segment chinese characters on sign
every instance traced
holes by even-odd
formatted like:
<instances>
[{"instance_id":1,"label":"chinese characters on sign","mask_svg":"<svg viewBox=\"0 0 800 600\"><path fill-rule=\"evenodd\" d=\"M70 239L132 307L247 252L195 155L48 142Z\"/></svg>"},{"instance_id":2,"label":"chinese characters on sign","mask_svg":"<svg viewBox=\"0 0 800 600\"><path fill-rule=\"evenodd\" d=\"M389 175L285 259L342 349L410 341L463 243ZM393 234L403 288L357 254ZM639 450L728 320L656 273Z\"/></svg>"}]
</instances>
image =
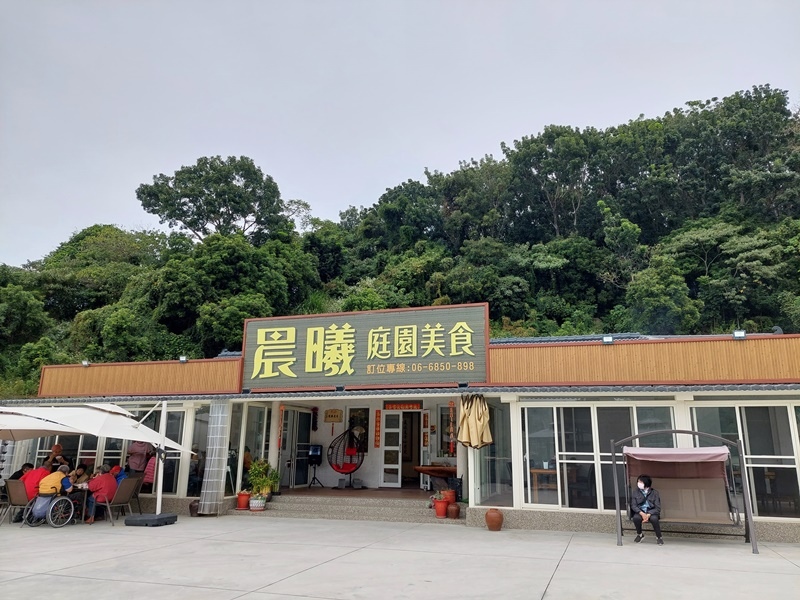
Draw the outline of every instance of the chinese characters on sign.
<instances>
[{"instance_id":1,"label":"chinese characters on sign","mask_svg":"<svg viewBox=\"0 0 800 600\"><path fill-rule=\"evenodd\" d=\"M384 402L384 410L422 410L422 402L404 402L400 403L392 402Z\"/></svg>"},{"instance_id":2,"label":"chinese characters on sign","mask_svg":"<svg viewBox=\"0 0 800 600\"><path fill-rule=\"evenodd\" d=\"M374 444L374 448L381 448L381 410L376 408L375 413L375 423Z\"/></svg>"},{"instance_id":3,"label":"chinese characters on sign","mask_svg":"<svg viewBox=\"0 0 800 600\"><path fill-rule=\"evenodd\" d=\"M307 317L248 320L245 324L244 388L251 389L346 386L401 385L451 382L482 382L486 381L487 305L462 305L409 310L379 311Z\"/></svg>"},{"instance_id":4,"label":"chinese characters on sign","mask_svg":"<svg viewBox=\"0 0 800 600\"><path fill-rule=\"evenodd\" d=\"M324 413L324 423L341 423L343 420L343 411L340 409L327 409Z\"/></svg>"}]
</instances>

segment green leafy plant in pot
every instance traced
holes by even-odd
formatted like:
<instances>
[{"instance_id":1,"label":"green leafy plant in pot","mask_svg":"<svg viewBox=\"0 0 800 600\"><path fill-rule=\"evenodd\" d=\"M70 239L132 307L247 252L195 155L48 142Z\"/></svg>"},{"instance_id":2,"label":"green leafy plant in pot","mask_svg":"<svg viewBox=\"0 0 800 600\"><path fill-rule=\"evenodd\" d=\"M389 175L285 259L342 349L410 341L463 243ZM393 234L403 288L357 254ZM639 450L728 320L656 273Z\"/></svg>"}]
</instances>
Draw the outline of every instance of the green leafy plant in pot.
<instances>
[{"instance_id":1,"label":"green leafy plant in pot","mask_svg":"<svg viewBox=\"0 0 800 600\"><path fill-rule=\"evenodd\" d=\"M264 459L259 459L252 462L248 474L251 491L251 495L249 503L251 511L264 510L266 504L271 498L271 472L275 470L270 466L269 462Z\"/></svg>"},{"instance_id":2,"label":"green leafy plant in pot","mask_svg":"<svg viewBox=\"0 0 800 600\"><path fill-rule=\"evenodd\" d=\"M280 471L274 468L270 468L267 477L270 489L272 494L280 495L281 475Z\"/></svg>"}]
</instances>

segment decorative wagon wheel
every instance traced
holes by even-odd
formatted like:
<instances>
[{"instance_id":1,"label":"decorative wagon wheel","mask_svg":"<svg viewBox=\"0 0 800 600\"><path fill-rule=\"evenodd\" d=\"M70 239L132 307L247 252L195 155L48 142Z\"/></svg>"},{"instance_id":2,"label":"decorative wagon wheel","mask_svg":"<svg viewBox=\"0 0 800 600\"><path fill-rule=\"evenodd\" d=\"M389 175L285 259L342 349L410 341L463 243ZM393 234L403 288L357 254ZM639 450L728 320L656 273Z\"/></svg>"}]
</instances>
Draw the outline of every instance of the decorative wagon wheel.
<instances>
[{"instance_id":1,"label":"decorative wagon wheel","mask_svg":"<svg viewBox=\"0 0 800 600\"><path fill-rule=\"evenodd\" d=\"M327 459L333 470L338 473L350 476L350 487L352 487L352 475L363 463L365 455L359 436L359 431L363 431L362 427L354 426L351 421L350 427L332 441L327 451Z\"/></svg>"}]
</instances>

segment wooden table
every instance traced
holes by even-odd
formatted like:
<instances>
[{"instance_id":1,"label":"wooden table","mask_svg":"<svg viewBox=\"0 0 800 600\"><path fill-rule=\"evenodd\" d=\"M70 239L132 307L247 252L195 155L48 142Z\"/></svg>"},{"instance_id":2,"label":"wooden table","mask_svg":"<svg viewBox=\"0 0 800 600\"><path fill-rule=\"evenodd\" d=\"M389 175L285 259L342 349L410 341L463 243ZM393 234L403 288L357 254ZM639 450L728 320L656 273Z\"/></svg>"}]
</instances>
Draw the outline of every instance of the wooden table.
<instances>
[{"instance_id":1,"label":"wooden table","mask_svg":"<svg viewBox=\"0 0 800 600\"><path fill-rule=\"evenodd\" d=\"M534 504L538 503L539 477L543 475L550 476L556 476L556 469L531 468L530 471L532 478L533 497L532 499ZM548 482L542 489L555 489L557 486Z\"/></svg>"},{"instance_id":2,"label":"wooden table","mask_svg":"<svg viewBox=\"0 0 800 600\"><path fill-rule=\"evenodd\" d=\"M433 477L445 478L456 477L457 473L457 467L453 466L437 465L423 465L421 466L415 466L414 470L419 473Z\"/></svg>"}]
</instances>

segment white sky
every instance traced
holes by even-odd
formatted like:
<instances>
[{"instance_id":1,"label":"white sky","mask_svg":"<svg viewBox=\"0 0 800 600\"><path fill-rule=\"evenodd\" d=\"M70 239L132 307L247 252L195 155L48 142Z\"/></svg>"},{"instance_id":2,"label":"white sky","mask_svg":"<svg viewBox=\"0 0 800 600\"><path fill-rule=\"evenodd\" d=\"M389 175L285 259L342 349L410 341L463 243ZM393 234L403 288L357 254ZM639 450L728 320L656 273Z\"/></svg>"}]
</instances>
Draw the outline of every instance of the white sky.
<instances>
[{"instance_id":1,"label":"white sky","mask_svg":"<svg viewBox=\"0 0 800 600\"><path fill-rule=\"evenodd\" d=\"M657 116L687 101L722 96L763 83L789 90L794 104L800 99L800 3L795 0L721 0L652 2L496 0L316 1L36 0L0 0L0 263L15 265L41 258L78 231L95 223L111 223L127 229L154 228L159 219L144 212L134 195L137 186L207 155L247 155L276 180L285 199L299 198L311 203L313 216L335 220L348 205L373 205L385 189L409 179L423 180L425 167L447 172L457 168L459 160L500 153L500 143L537 133L548 123L603 127L623 123L640 115Z\"/></svg>"}]
</instances>

